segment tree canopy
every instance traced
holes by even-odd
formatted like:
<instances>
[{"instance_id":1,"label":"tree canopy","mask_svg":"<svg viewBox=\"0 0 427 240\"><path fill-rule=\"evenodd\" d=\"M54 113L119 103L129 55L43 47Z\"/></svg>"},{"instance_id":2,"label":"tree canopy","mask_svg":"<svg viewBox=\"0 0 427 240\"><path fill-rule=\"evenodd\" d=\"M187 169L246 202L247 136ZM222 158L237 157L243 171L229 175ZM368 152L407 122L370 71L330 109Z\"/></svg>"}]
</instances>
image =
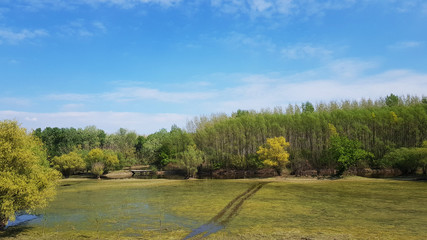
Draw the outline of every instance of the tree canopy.
<instances>
[{"instance_id":1,"label":"tree canopy","mask_svg":"<svg viewBox=\"0 0 427 240\"><path fill-rule=\"evenodd\" d=\"M250 110L239 110L229 115L222 113L198 117L187 123L187 128L183 129L173 125L170 130L163 129L147 136L139 136L134 132L122 128L115 133L109 135L93 126L82 129L66 128L55 128L37 129L34 134L40 137L46 146L49 159L76 150L87 162L87 170L91 169L95 156L88 156L90 151L97 148L117 156L120 164L113 167L104 160L104 170L137 164L150 165L158 169L173 168L182 162L183 153L193 145L203 153L203 170L211 171L218 169L237 169L252 170L271 166L257 154L260 146L266 143L268 138L283 137L290 143L287 149L292 172L297 173L306 170L341 170L349 168L390 168L395 167L407 172L404 168L405 164L398 164L396 160L391 161L388 154L400 148L420 148L423 142L427 140L427 99L411 96L398 96L392 94L376 100L364 99L357 101L344 100L340 102L320 103L313 104L309 102L288 106L285 110L280 107L258 111ZM417 168L425 166L422 160L416 162L412 158L408 158ZM352 153L340 151L344 148L353 148ZM113 157L109 157L110 162L117 162ZM330 125L334 126L334 134L330 130ZM339 137L331 138L336 133Z\"/></svg>"},{"instance_id":2,"label":"tree canopy","mask_svg":"<svg viewBox=\"0 0 427 240\"><path fill-rule=\"evenodd\" d=\"M281 175L282 170L285 168L287 163L289 163L289 153L285 149L290 146L289 142L286 142L286 139L283 137L276 137L274 138L267 138L267 142L264 146L260 146L257 152L265 165L272 167L276 170L279 175Z\"/></svg>"},{"instance_id":3,"label":"tree canopy","mask_svg":"<svg viewBox=\"0 0 427 240\"><path fill-rule=\"evenodd\" d=\"M0 229L4 227L9 220L14 220L16 211L31 211L46 206L49 200L53 198L55 194L55 188L57 181L60 177L60 173L50 167L40 140L26 133L26 130L20 127L16 121L0 121Z\"/></svg>"}]
</instances>

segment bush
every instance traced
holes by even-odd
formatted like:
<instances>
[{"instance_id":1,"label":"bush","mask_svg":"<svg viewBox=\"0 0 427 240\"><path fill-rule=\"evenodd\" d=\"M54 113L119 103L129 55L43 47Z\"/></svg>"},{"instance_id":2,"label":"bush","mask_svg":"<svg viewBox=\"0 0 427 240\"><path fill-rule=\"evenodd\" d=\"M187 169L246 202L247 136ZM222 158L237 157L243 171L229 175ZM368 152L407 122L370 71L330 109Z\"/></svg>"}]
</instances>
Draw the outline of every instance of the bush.
<instances>
[{"instance_id":1,"label":"bush","mask_svg":"<svg viewBox=\"0 0 427 240\"><path fill-rule=\"evenodd\" d=\"M54 168L60 171L64 176L64 177L68 177L72 174L73 174L77 171L79 171L84 170L86 166L84 161L80 155L75 152L69 152L71 153L61 155L60 157L55 157L53 158L51 163L53 167Z\"/></svg>"},{"instance_id":2,"label":"bush","mask_svg":"<svg viewBox=\"0 0 427 240\"><path fill-rule=\"evenodd\" d=\"M104 163L100 162L97 162L92 165L91 170L92 174L94 174L99 180L100 178L100 177L104 172L104 167L105 167Z\"/></svg>"},{"instance_id":3,"label":"bush","mask_svg":"<svg viewBox=\"0 0 427 240\"><path fill-rule=\"evenodd\" d=\"M92 168L95 163L103 163L104 167L104 171L106 172L118 169L120 166L120 161L117 155L114 151L108 150L104 150L97 148L96 149L92 149L88 154L86 158L86 162L88 167Z\"/></svg>"},{"instance_id":4,"label":"bush","mask_svg":"<svg viewBox=\"0 0 427 240\"><path fill-rule=\"evenodd\" d=\"M418 167L422 167L424 174L427 166L427 148L399 148L388 153L384 156L383 161L386 165L397 168L402 171L403 174L410 174L415 173Z\"/></svg>"}]
</instances>

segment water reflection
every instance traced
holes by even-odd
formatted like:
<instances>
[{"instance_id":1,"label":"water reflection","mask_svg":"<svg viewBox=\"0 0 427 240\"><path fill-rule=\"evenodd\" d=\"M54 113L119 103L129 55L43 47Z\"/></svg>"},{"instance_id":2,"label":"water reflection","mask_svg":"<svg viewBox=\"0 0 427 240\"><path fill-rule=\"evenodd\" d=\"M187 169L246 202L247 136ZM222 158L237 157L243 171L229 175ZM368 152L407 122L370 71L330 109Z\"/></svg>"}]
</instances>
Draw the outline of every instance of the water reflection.
<instances>
[{"instance_id":1,"label":"water reflection","mask_svg":"<svg viewBox=\"0 0 427 240\"><path fill-rule=\"evenodd\" d=\"M19 225L33 220L41 218L40 217L40 216L28 214L20 214L22 215L17 215L15 221L9 221L7 225L6 224L6 228Z\"/></svg>"}]
</instances>

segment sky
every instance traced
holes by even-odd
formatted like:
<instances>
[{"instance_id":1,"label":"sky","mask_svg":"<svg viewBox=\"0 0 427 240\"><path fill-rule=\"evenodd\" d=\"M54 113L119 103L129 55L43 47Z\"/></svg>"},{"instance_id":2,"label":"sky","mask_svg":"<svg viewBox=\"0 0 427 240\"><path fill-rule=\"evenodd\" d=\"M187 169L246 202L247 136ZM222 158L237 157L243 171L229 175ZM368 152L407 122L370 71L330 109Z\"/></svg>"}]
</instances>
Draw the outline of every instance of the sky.
<instances>
[{"instance_id":1,"label":"sky","mask_svg":"<svg viewBox=\"0 0 427 240\"><path fill-rule=\"evenodd\" d=\"M91 124L111 134L123 127L141 134L151 134L162 128L170 129L173 124L183 128L193 117L222 113L231 114L239 109L258 110L308 102L314 103L347 100L376 99L392 94L403 96L408 94L421 97L427 95L427 1L421 0L191 0L0 0L0 120L8 119L15 120L28 129L51 127L69 127L82 128Z\"/></svg>"}]
</instances>

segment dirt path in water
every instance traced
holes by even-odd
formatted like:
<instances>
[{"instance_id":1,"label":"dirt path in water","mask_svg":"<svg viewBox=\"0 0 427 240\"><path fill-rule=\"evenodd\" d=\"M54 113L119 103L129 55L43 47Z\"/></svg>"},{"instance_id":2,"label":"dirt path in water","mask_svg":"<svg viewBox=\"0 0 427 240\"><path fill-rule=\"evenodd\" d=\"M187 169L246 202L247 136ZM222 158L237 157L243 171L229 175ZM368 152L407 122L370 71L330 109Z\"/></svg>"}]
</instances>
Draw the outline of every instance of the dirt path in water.
<instances>
[{"instance_id":1,"label":"dirt path in water","mask_svg":"<svg viewBox=\"0 0 427 240\"><path fill-rule=\"evenodd\" d=\"M188 235L184 239L184 240L197 237L199 239L203 238L224 228L229 222L233 217L235 217L245 201L255 194L258 191L269 182L263 182L261 183L257 183L252 186L247 190L235 198L231 201L215 216L207 223L194 230Z\"/></svg>"}]
</instances>

